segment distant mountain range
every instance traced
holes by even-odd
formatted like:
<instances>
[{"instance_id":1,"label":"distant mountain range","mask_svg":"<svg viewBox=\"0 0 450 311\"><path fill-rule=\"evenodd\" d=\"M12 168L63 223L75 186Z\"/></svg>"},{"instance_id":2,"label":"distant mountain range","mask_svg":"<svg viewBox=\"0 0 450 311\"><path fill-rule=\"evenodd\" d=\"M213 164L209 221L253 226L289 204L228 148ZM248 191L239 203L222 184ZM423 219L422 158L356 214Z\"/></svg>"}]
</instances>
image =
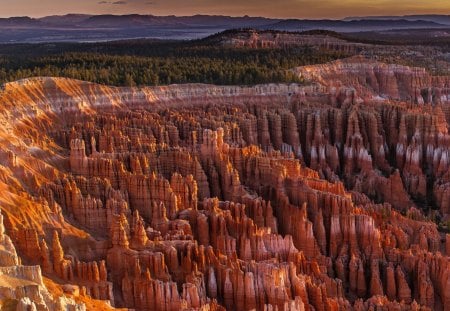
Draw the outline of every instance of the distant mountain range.
<instances>
[{"instance_id":1,"label":"distant mountain range","mask_svg":"<svg viewBox=\"0 0 450 311\"><path fill-rule=\"evenodd\" d=\"M287 20L245 16L241 17L199 15L189 16L159 16L130 14L132 15L95 15L69 14L60 16L49 16L41 18L20 17L0 18L0 43L42 42L87 41L101 41L140 38L169 39L177 40L184 39L198 39L227 29L240 28L254 28L264 30L303 31L315 29L331 30L341 32L376 31L407 29L427 29L450 28L450 16L442 15L381 16L373 17L349 17L342 20L311 20L291 19Z\"/></svg>"},{"instance_id":2,"label":"distant mountain range","mask_svg":"<svg viewBox=\"0 0 450 311\"><path fill-rule=\"evenodd\" d=\"M400 19L410 21L426 21L435 23L447 26L450 26L450 15L441 15L431 14L429 15L416 15L394 16L378 16L356 17L348 17L342 20L345 21L354 21L371 20L375 20L379 21L386 20Z\"/></svg>"},{"instance_id":3,"label":"distant mountain range","mask_svg":"<svg viewBox=\"0 0 450 311\"><path fill-rule=\"evenodd\" d=\"M60 16L57 15L40 18L20 17L0 18L0 27L6 26L11 27L21 27L38 26L42 28L93 28L131 28L154 27L159 27L163 26L168 27L238 27L236 28L248 27L267 26L283 20L279 19L272 19L260 17L250 17L246 16L242 17L221 16L207 15L181 16L161 16L132 14L128 15L95 15L69 14Z\"/></svg>"},{"instance_id":4,"label":"distant mountain range","mask_svg":"<svg viewBox=\"0 0 450 311\"><path fill-rule=\"evenodd\" d=\"M404 29L435 28L447 27L445 25L430 21L416 20L415 21L402 19L361 19L359 20L283 20L267 27L270 29L290 31L295 30L307 30L318 29L329 30L341 32L374 31Z\"/></svg>"}]
</instances>

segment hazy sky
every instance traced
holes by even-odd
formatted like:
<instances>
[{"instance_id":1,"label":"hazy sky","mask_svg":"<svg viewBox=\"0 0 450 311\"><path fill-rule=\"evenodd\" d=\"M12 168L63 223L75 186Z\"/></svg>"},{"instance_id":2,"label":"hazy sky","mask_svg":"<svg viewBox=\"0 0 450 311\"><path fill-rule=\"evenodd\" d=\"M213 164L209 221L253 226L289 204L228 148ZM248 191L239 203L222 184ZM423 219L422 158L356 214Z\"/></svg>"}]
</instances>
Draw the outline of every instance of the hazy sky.
<instances>
[{"instance_id":1,"label":"hazy sky","mask_svg":"<svg viewBox=\"0 0 450 311\"><path fill-rule=\"evenodd\" d=\"M72 13L80 13L99 14L104 13L123 14L132 13L162 15L218 14L238 16L246 15L257 16L278 17L319 18L323 17L330 18L339 18L347 16L364 15L374 15L427 13L450 14L450 0L415 0L411 1L403 0L292 0L74 0L0 0L0 16L4 17L13 16L31 16L36 17L50 15Z\"/></svg>"}]
</instances>

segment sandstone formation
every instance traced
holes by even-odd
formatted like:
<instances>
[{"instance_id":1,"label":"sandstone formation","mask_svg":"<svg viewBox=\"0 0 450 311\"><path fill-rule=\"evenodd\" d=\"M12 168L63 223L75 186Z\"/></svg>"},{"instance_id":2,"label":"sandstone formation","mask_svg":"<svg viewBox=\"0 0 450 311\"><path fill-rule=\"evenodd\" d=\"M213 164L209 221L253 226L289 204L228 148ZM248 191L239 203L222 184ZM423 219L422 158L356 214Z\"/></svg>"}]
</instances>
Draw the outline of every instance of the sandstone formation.
<instances>
[{"instance_id":1,"label":"sandstone formation","mask_svg":"<svg viewBox=\"0 0 450 311\"><path fill-rule=\"evenodd\" d=\"M0 201L9 238L1 231L0 265L21 267L12 242L16 245L23 262L38 265L31 280L43 289L39 269L68 292L108 302L112 306L144 310L447 310L450 303L449 238L441 232L450 217L449 124L449 79L433 77L422 70L370 62L358 58L339 63L294 69L316 82L310 85L262 85L251 87L188 85L147 88L114 88L66 79L40 78L6 84L0 95L0 145L0 184L3 194ZM32 304L43 304L34 297L20 296L5 288L23 310ZM8 273L27 279L24 268L8 268Z\"/></svg>"},{"instance_id":2,"label":"sandstone formation","mask_svg":"<svg viewBox=\"0 0 450 311\"><path fill-rule=\"evenodd\" d=\"M15 306L16 310L61 310L59 311L68 310L79 311L86 310L85 305L76 303L73 299L68 298L64 296L60 297L53 297L48 291L44 284L40 266L26 266L21 264L15 248L9 236L5 234L5 229L3 223L3 216L0 212L0 308L3 310Z\"/></svg>"}]
</instances>

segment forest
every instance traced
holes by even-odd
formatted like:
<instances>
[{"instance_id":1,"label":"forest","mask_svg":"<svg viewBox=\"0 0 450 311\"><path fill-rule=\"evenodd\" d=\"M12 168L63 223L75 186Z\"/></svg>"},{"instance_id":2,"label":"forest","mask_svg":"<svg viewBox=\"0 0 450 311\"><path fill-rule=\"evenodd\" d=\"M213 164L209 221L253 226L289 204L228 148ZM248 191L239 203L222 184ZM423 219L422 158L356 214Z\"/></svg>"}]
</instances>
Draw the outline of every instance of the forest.
<instances>
[{"instance_id":1,"label":"forest","mask_svg":"<svg viewBox=\"0 0 450 311\"><path fill-rule=\"evenodd\" d=\"M311 47L300 47L280 49L266 49L228 48L203 41L175 41L132 40L98 43L51 43L29 44L8 44L0 45L0 84L34 76L43 76L66 77L115 86L131 86L162 85L184 83L209 83L223 85L249 85L272 82L303 82L286 70L294 67L327 62L348 56L339 52L322 51Z\"/></svg>"}]
</instances>

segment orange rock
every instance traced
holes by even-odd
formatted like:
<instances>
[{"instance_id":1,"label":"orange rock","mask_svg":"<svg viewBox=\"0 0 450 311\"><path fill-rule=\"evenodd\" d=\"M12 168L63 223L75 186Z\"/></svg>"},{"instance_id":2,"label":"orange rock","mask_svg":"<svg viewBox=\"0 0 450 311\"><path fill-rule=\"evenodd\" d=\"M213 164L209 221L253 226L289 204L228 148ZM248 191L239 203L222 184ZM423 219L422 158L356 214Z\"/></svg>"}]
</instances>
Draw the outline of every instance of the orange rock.
<instances>
[{"instance_id":1,"label":"orange rock","mask_svg":"<svg viewBox=\"0 0 450 311\"><path fill-rule=\"evenodd\" d=\"M64 79L43 78L7 84L0 92L2 127L0 187L4 193L0 200L10 241L0 226L0 262L19 263L19 256L10 251L13 240L24 262L40 264L47 277L79 286L81 296L109 300L114 306L144 310L323 310L356 309L414 310L427 307L432 309L449 304L448 257L442 254L443 244L437 227L420 207L428 204L445 223L450 210L448 149L449 145L446 79L433 77L421 69L377 63L358 58L294 70L316 81L314 85L261 85L253 87L186 85L145 88L113 88ZM280 38L268 38L255 33L255 37L243 39L243 44L267 46L279 43ZM37 270L12 267L13 275ZM33 307L25 298L20 305Z\"/></svg>"}]
</instances>

